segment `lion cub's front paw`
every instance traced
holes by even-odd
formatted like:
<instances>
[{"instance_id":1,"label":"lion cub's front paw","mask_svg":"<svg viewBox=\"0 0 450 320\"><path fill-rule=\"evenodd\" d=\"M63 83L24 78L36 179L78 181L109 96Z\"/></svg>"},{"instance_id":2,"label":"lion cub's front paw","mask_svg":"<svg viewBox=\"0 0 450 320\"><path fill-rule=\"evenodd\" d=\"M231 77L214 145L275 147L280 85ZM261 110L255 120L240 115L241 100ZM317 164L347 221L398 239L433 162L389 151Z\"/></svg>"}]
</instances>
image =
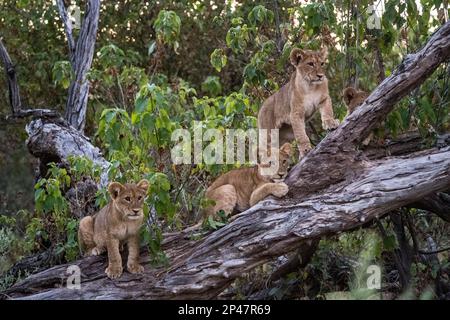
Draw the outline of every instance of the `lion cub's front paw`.
<instances>
[{"instance_id":1,"label":"lion cub's front paw","mask_svg":"<svg viewBox=\"0 0 450 320\"><path fill-rule=\"evenodd\" d=\"M272 192L272 194L276 196L277 197L281 197L285 196L288 192L289 190L288 186L284 183L280 182L282 183L277 183Z\"/></svg>"},{"instance_id":2,"label":"lion cub's front paw","mask_svg":"<svg viewBox=\"0 0 450 320\"><path fill-rule=\"evenodd\" d=\"M144 272L144 267L141 265L137 263L129 263L131 264L127 264L127 269L130 273L137 274L135 273L140 273Z\"/></svg>"},{"instance_id":3,"label":"lion cub's front paw","mask_svg":"<svg viewBox=\"0 0 450 320\"><path fill-rule=\"evenodd\" d=\"M302 144L300 145L299 146L299 157L300 161L303 157L307 156L306 155L312 148L310 144Z\"/></svg>"},{"instance_id":4,"label":"lion cub's front paw","mask_svg":"<svg viewBox=\"0 0 450 320\"><path fill-rule=\"evenodd\" d=\"M123 270L122 266L115 266L109 265L105 270L105 272L110 279L114 279L119 278L122 274Z\"/></svg>"},{"instance_id":5,"label":"lion cub's front paw","mask_svg":"<svg viewBox=\"0 0 450 320\"><path fill-rule=\"evenodd\" d=\"M323 121L322 125L323 129L327 130L331 130L337 128L339 125L339 120L335 119L330 119Z\"/></svg>"}]
</instances>

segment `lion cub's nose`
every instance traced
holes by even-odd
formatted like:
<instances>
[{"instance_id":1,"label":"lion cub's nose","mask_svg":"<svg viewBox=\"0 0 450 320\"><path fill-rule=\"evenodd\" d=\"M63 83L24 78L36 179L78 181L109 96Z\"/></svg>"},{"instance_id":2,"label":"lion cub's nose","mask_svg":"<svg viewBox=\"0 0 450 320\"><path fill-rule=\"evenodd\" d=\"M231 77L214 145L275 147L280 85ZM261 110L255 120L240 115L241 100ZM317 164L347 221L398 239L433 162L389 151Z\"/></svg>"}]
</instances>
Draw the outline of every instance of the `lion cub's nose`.
<instances>
[{"instance_id":1,"label":"lion cub's nose","mask_svg":"<svg viewBox=\"0 0 450 320\"><path fill-rule=\"evenodd\" d=\"M325 74L317 74L317 77L320 79L322 79L324 75Z\"/></svg>"},{"instance_id":2,"label":"lion cub's nose","mask_svg":"<svg viewBox=\"0 0 450 320\"><path fill-rule=\"evenodd\" d=\"M132 211L136 214L138 214L140 210L141 209L132 209Z\"/></svg>"}]
</instances>

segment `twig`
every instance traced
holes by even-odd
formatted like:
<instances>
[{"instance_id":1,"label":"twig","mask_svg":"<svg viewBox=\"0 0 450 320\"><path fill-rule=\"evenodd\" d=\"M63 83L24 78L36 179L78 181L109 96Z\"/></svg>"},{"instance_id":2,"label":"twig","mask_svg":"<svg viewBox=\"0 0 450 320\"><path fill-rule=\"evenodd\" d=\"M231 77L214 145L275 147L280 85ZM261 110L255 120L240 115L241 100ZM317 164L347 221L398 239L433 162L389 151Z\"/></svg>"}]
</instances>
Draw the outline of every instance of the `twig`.
<instances>
[{"instance_id":1,"label":"twig","mask_svg":"<svg viewBox=\"0 0 450 320\"><path fill-rule=\"evenodd\" d=\"M4 65L8 84L10 105L12 109L12 114L17 114L21 109L21 104L20 93L16 75L15 68L8 53L6 48L3 43L1 36L0 39L0 57Z\"/></svg>"},{"instance_id":2,"label":"twig","mask_svg":"<svg viewBox=\"0 0 450 320\"><path fill-rule=\"evenodd\" d=\"M33 117L44 118L44 117L51 118L56 118L60 117L60 114L56 111L48 109L27 109L25 110L20 110L11 115L7 116L6 119L7 120L17 119L29 117Z\"/></svg>"},{"instance_id":3,"label":"twig","mask_svg":"<svg viewBox=\"0 0 450 320\"><path fill-rule=\"evenodd\" d=\"M450 250L450 247L446 247L448 248L444 248L430 251L420 250L417 251L421 254L430 255L439 253L443 252L448 251Z\"/></svg>"},{"instance_id":4,"label":"twig","mask_svg":"<svg viewBox=\"0 0 450 320\"><path fill-rule=\"evenodd\" d=\"M278 0L274 0L274 6L276 26L276 37L277 41L276 42L276 47L279 55L280 54L282 53L283 45L283 40L281 35L280 26L279 8L278 4Z\"/></svg>"},{"instance_id":5,"label":"twig","mask_svg":"<svg viewBox=\"0 0 450 320\"><path fill-rule=\"evenodd\" d=\"M403 288L405 288L408 282L408 276L405 271L404 268L400 254L394 250L393 252L394 262L396 266L398 272L400 276L401 283ZM383 241L386 241L388 237L387 233L384 227L381 222L377 219L376 218L376 223L382 237ZM391 221L395 224L395 222L393 218L393 213L390 214ZM397 239L400 241L398 234L397 235Z\"/></svg>"}]
</instances>

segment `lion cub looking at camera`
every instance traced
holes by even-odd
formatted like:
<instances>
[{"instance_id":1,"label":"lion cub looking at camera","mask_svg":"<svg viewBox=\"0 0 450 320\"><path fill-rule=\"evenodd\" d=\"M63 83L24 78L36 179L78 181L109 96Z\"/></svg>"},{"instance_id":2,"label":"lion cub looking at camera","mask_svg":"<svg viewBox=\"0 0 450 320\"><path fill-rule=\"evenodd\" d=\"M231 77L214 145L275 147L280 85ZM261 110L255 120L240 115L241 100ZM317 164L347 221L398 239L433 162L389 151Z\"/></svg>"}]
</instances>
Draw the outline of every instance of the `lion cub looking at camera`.
<instances>
[{"instance_id":1,"label":"lion cub looking at camera","mask_svg":"<svg viewBox=\"0 0 450 320\"><path fill-rule=\"evenodd\" d=\"M327 49L325 48L319 51L303 50L295 47L290 54L290 62L297 69L292 75L290 81L265 101L258 114L258 129L279 129L279 145L295 140L297 141L301 158L311 149L311 145L305 129L305 124L314 114L319 109L322 121L322 127L326 130L334 129L339 125L339 121L334 117L331 100L328 89L328 82L323 68L327 57ZM267 152L263 148L262 153Z\"/></svg>"},{"instance_id":2,"label":"lion cub looking at camera","mask_svg":"<svg viewBox=\"0 0 450 320\"><path fill-rule=\"evenodd\" d=\"M143 206L149 185L148 181L144 179L137 184L132 183L123 185L118 182L113 182L108 186L108 190L111 196L111 200L108 205L92 216L86 216L80 222L78 236L80 248L88 255L98 255L107 250L108 254L108 266L105 271L108 277L112 279L120 277L123 272L121 254L120 256L119 247L126 242L128 246L128 255L127 270L131 273L141 273L145 269L139 263L139 230L143 222Z\"/></svg>"},{"instance_id":3,"label":"lion cub looking at camera","mask_svg":"<svg viewBox=\"0 0 450 320\"><path fill-rule=\"evenodd\" d=\"M288 172L289 160L291 153L291 144L286 143L279 149L278 170L273 175L267 176L261 174L261 168L268 168L271 164L260 164L252 167L235 169L228 172L217 178L208 188L205 197L215 202L215 204L205 210L205 217L211 216L221 210L228 216L235 212L241 212L246 210L268 196L273 195L277 197L282 197L288 193L288 186L283 181Z\"/></svg>"}]
</instances>

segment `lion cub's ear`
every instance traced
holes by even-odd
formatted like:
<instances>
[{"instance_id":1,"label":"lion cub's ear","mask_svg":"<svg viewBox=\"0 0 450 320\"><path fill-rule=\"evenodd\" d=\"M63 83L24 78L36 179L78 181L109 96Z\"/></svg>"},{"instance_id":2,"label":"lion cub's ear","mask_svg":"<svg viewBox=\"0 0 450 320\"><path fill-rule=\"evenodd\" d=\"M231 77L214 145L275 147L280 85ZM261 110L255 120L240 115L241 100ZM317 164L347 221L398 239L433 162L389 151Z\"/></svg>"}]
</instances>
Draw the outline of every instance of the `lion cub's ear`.
<instances>
[{"instance_id":1,"label":"lion cub's ear","mask_svg":"<svg viewBox=\"0 0 450 320\"><path fill-rule=\"evenodd\" d=\"M328 55L328 49L327 47L323 47L320 51L320 53L322 57L323 60L326 60Z\"/></svg>"},{"instance_id":2,"label":"lion cub's ear","mask_svg":"<svg viewBox=\"0 0 450 320\"><path fill-rule=\"evenodd\" d=\"M108 187L108 191L110 194L112 199L115 200L120 194L123 191L124 187L121 183L117 182L111 182Z\"/></svg>"},{"instance_id":3,"label":"lion cub's ear","mask_svg":"<svg viewBox=\"0 0 450 320\"><path fill-rule=\"evenodd\" d=\"M149 183L148 180L144 179L142 179L142 180L138 182L137 187L144 191L146 194L149 187Z\"/></svg>"},{"instance_id":4,"label":"lion cub's ear","mask_svg":"<svg viewBox=\"0 0 450 320\"><path fill-rule=\"evenodd\" d=\"M287 142L288 143L283 144L283 145L280 149L280 151L286 153L287 155L291 155L291 152L292 148L291 144Z\"/></svg>"},{"instance_id":5,"label":"lion cub's ear","mask_svg":"<svg viewBox=\"0 0 450 320\"><path fill-rule=\"evenodd\" d=\"M298 48L293 48L290 54L290 61L292 65L297 66L299 63L304 57L304 52L302 49Z\"/></svg>"},{"instance_id":6,"label":"lion cub's ear","mask_svg":"<svg viewBox=\"0 0 450 320\"><path fill-rule=\"evenodd\" d=\"M348 87L344 89L343 93L343 97L346 104L348 106L352 100L356 95L357 91L352 87Z\"/></svg>"}]
</instances>

